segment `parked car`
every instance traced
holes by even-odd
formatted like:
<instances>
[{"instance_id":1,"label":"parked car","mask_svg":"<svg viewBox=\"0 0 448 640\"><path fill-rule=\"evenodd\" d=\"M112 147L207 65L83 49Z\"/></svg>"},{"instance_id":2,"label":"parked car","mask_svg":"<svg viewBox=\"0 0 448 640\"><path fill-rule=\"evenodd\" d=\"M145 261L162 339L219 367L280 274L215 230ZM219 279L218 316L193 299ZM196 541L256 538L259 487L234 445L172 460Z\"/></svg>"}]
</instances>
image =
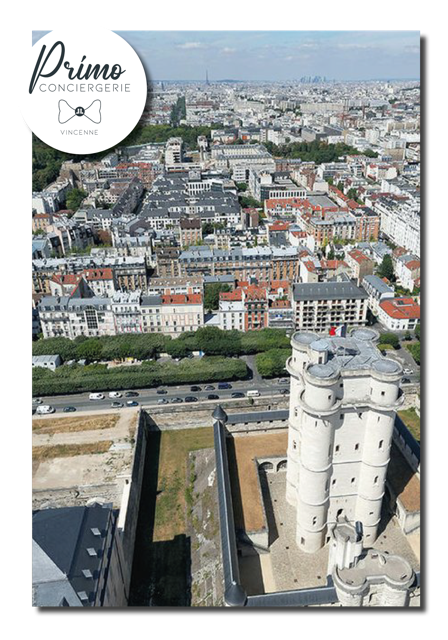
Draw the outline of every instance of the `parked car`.
<instances>
[{"instance_id":1,"label":"parked car","mask_svg":"<svg viewBox=\"0 0 448 640\"><path fill-rule=\"evenodd\" d=\"M111 403L111 408L122 408L124 406L122 402L116 401L115 401Z\"/></svg>"},{"instance_id":2,"label":"parked car","mask_svg":"<svg viewBox=\"0 0 448 640\"><path fill-rule=\"evenodd\" d=\"M260 396L260 392L257 390L248 390L246 394L246 396L250 398L251 397L258 397Z\"/></svg>"},{"instance_id":3,"label":"parked car","mask_svg":"<svg viewBox=\"0 0 448 640\"><path fill-rule=\"evenodd\" d=\"M72 406L67 406L63 408L63 412L75 412L77 410L76 407Z\"/></svg>"},{"instance_id":4,"label":"parked car","mask_svg":"<svg viewBox=\"0 0 448 640\"><path fill-rule=\"evenodd\" d=\"M168 391L164 389L157 389L156 393L160 395L164 395L168 393Z\"/></svg>"},{"instance_id":5,"label":"parked car","mask_svg":"<svg viewBox=\"0 0 448 640\"><path fill-rule=\"evenodd\" d=\"M188 396L184 398L186 403L198 402L198 398L193 396Z\"/></svg>"},{"instance_id":6,"label":"parked car","mask_svg":"<svg viewBox=\"0 0 448 640\"><path fill-rule=\"evenodd\" d=\"M126 403L126 405L129 407L135 407L139 405L139 403L137 401L129 400Z\"/></svg>"},{"instance_id":7,"label":"parked car","mask_svg":"<svg viewBox=\"0 0 448 640\"><path fill-rule=\"evenodd\" d=\"M190 389L190 391L194 392L198 392L202 391L201 387L199 386L191 386Z\"/></svg>"},{"instance_id":8,"label":"parked car","mask_svg":"<svg viewBox=\"0 0 448 640\"><path fill-rule=\"evenodd\" d=\"M279 393L284 395L289 394L289 389L281 389L279 392Z\"/></svg>"},{"instance_id":9,"label":"parked car","mask_svg":"<svg viewBox=\"0 0 448 640\"><path fill-rule=\"evenodd\" d=\"M244 398L245 396L246 395L242 392L234 392L231 394L231 398Z\"/></svg>"},{"instance_id":10,"label":"parked car","mask_svg":"<svg viewBox=\"0 0 448 640\"><path fill-rule=\"evenodd\" d=\"M139 393L134 391L129 391L124 394L126 398L133 397L138 397L139 395Z\"/></svg>"},{"instance_id":11,"label":"parked car","mask_svg":"<svg viewBox=\"0 0 448 640\"><path fill-rule=\"evenodd\" d=\"M158 404L168 404L169 402L169 400L165 398L159 398L157 401Z\"/></svg>"},{"instance_id":12,"label":"parked car","mask_svg":"<svg viewBox=\"0 0 448 640\"><path fill-rule=\"evenodd\" d=\"M33 397L32 402L34 405L39 405L43 403L41 402L43 402L41 398L34 398Z\"/></svg>"},{"instance_id":13,"label":"parked car","mask_svg":"<svg viewBox=\"0 0 448 640\"><path fill-rule=\"evenodd\" d=\"M170 402L174 404L181 403L184 401L182 398L176 397L172 399L171 400Z\"/></svg>"},{"instance_id":14,"label":"parked car","mask_svg":"<svg viewBox=\"0 0 448 640\"><path fill-rule=\"evenodd\" d=\"M282 378L278 380L278 384L283 385L287 384L289 383L289 379L287 378Z\"/></svg>"},{"instance_id":15,"label":"parked car","mask_svg":"<svg viewBox=\"0 0 448 640\"><path fill-rule=\"evenodd\" d=\"M109 398L113 399L116 398L121 398L122 396L123 395L119 392L113 391L109 393Z\"/></svg>"},{"instance_id":16,"label":"parked car","mask_svg":"<svg viewBox=\"0 0 448 640\"><path fill-rule=\"evenodd\" d=\"M208 400L215 400L219 399L219 395L215 394L209 394L207 397Z\"/></svg>"},{"instance_id":17,"label":"parked car","mask_svg":"<svg viewBox=\"0 0 448 640\"><path fill-rule=\"evenodd\" d=\"M408 368L407 368L403 370L404 374L407 375L411 375L415 372L412 369Z\"/></svg>"},{"instance_id":18,"label":"parked car","mask_svg":"<svg viewBox=\"0 0 448 640\"><path fill-rule=\"evenodd\" d=\"M232 387L232 385L231 384L226 382L227 383L219 383L218 385L218 389L231 389Z\"/></svg>"},{"instance_id":19,"label":"parked car","mask_svg":"<svg viewBox=\"0 0 448 640\"><path fill-rule=\"evenodd\" d=\"M89 396L89 400L101 400L105 398L104 394L102 393L90 393Z\"/></svg>"},{"instance_id":20,"label":"parked car","mask_svg":"<svg viewBox=\"0 0 448 640\"><path fill-rule=\"evenodd\" d=\"M215 389L216 388L212 385L208 385L204 387L204 390L207 391L214 391Z\"/></svg>"},{"instance_id":21,"label":"parked car","mask_svg":"<svg viewBox=\"0 0 448 640\"><path fill-rule=\"evenodd\" d=\"M409 378L403 377L401 381L404 384L410 383L411 382Z\"/></svg>"}]
</instances>

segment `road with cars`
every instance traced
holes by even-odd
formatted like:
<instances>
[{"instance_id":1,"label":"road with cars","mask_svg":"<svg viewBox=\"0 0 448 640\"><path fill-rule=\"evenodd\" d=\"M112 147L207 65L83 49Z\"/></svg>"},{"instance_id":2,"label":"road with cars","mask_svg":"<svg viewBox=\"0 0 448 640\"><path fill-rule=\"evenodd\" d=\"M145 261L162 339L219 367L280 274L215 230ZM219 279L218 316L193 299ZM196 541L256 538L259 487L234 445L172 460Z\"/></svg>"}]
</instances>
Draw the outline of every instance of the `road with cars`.
<instances>
[{"instance_id":1,"label":"road with cars","mask_svg":"<svg viewBox=\"0 0 448 640\"><path fill-rule=\"evenodd\" d=\"M219 389L217 383L177 386L169 386L147 389L138 389L127 392L110 392L115 396L110 398L108 392L104 392L104 399L89 400L89 393L85 393L42 397L40 405L33 401L33 414L38 406L49 405L55 409L57 413L71 414L63 412L65 408L72 407L77 411L89 411L111 409L120 409L119 405L111 406L115 403L123 404L125 408L129 402L138 403L130 406L167 406L185 402L186 398L195 398L194 402L201 402L209 400L230 400L236 393L241 398L247 397L247 391L258 391L262 397L289 395L289 379L280 379L257 381L240 381L229 383L230 388ZM128 398L127 394L137 394ZM116 398L117 393L122 395Z\"/></svg>"}]
</instances>

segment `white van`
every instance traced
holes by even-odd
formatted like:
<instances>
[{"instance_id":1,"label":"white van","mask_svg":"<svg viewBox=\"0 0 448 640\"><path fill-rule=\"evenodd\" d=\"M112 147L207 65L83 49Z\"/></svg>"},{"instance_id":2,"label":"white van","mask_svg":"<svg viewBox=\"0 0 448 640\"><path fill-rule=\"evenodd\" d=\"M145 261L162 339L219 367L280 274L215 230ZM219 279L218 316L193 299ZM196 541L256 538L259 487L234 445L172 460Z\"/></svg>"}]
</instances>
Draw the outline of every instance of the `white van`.
<instances>
[{"instance_id":1,"label":"white van","mask_svg":"<svg viewBox=\"0 0 448 640\"><path fill-rule=\"evenodd\" d=\"M36 409L36 414L44 415L49 414L51 414L55 412L55 408L49 405L39 405Z\"/></svg>"},{"instance_id":2,"label":"white van","mask_svg":"<svg viewBox=\"0 0 448 640\"><path fill-rule=\"evenodd\" d=\"M260 396L260 392L257 390L248 390L246 394L247 397L258 397Z\"/></svg>"},{"instance_id":3,"label":"white van","mask_svg":"<svg viewBox=\"0 0 448 640\"><path fill-rule=\"evenodd\" d=\"M89 398L89 400L101 400L105 398L104 394L100 393L90 393Z\"/></svg>"},{"instance_id":4,"label":"white van","mask_svg":"<svg viewBox=\"0 0 448 640\"><path fill-rule=\"evenodd\" d=\"M123 397L122 396L122 394L118 392L114 392L114 391L109 393L109 398L114 399Z\"/></svg>"}]
</instances>

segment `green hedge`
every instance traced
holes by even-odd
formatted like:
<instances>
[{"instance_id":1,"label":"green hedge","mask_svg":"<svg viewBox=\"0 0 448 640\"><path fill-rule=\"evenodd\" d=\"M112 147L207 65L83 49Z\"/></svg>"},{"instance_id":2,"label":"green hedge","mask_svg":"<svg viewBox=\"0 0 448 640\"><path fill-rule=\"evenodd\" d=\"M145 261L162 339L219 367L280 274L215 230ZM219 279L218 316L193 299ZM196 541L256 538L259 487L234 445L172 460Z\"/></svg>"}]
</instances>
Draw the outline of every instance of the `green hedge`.
<instances>
[{"instance_id":1,"label":"green hedge","mask_svg":"<svg viewBox=\"0 0 448 640\"><path fill-rule=\"evenodd\" d=\"M176 385L245 379L248 374L247 366L242 360L218 357L205 357L200 360L186 359L177 364L173 362L146 362L141 365L124 366L108 369L106 365L96 364L84 366L76 365L64 365L58 368L54 372L38 368L33 369L33 395L39 396L65 394L83 392L93 392L156 387L160 385Z\"/></svg>"}]
</instances>

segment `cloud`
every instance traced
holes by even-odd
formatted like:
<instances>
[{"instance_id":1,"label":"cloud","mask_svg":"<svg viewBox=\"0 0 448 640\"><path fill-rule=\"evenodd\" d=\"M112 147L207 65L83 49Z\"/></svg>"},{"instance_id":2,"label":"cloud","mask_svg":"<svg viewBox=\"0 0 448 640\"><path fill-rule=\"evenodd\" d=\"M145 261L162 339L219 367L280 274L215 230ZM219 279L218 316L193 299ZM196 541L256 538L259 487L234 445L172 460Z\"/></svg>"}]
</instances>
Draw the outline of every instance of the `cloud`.
<instances>
[{"instance_id":1,"label":"cloud","mask_svg":"<svg viewBox=\"0 0 448 640\"><path fill-rule=\"evenodd\" d=\"M185 42L185 43L177 45L178 50L179 49L188 50L200 49L205 48L205 44L198 42Z\"/></svg>"},{"instance_id":2,"label":"cloud","mask_svg":"<svg viewBox=\"0 0 448 640\"><path fill-rule=\"evenodd\" d=\"M237 49L229 47L224 47L221 51L221 53L226 54L231 54L236 53Z\"/></svg>"}]
</instances>

